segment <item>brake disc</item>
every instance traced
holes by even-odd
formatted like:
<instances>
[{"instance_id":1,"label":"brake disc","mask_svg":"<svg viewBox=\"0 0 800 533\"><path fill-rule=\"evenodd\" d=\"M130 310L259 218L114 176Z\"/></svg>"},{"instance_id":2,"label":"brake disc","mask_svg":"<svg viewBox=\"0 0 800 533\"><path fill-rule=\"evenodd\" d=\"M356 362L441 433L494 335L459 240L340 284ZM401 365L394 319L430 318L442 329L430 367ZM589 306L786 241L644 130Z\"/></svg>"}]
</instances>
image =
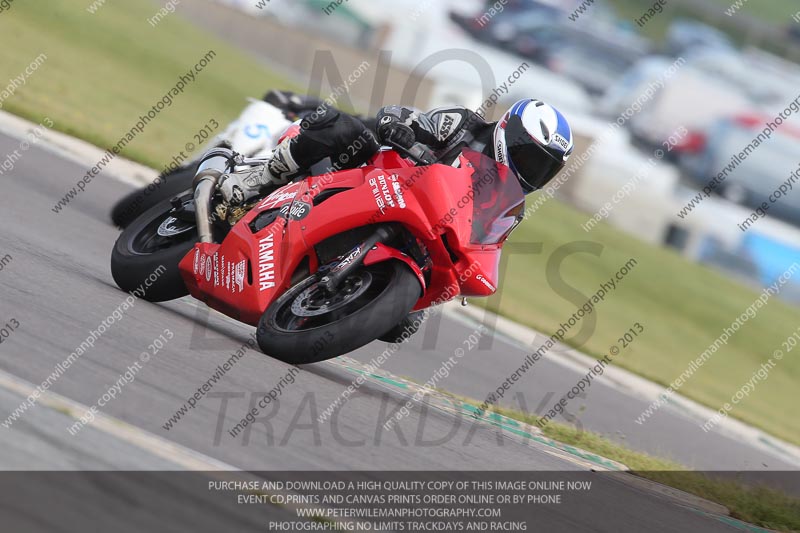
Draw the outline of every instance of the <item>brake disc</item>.
<instances>
[{"instance_id":1,"label":"brake disc","mask_svg":"<svg viewBox=\"0 0 800 533\"><path fill-rule=\"evenodd\" d=\"M372 276L368 271L361 270L348 277L342 284L337 292L331 295L313 294L322 290L322 285L315 284L301 292L294 300L291 307L292 313L296 316L309 317L322 315L343 307L363 294L371 286Z\"/></svg>"}]
</instances>

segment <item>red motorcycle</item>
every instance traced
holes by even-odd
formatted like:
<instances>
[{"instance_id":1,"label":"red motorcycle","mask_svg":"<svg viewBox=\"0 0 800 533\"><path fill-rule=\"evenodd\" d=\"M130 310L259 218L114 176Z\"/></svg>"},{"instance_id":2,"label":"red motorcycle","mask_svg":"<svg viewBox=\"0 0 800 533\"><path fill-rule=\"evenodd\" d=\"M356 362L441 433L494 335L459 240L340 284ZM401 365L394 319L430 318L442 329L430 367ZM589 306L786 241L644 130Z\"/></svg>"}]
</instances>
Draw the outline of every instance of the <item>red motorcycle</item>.
<instances>
[{"instance_id":1,"label":"red motorcycle","mask_svg":"<svg viewBox=\"0 0 800 533\"><path fill-rule=\"evenodd\" d=\"M477 152L466 150L453 165L438 164L428 149L418 144L410 150L382 150L364 167L300 179L242 207L226 206L216 191L216 183L224 173L258 168L265 161L244 159L229 150L215 149L207 154L198 171L193 189L144 213L122 233L112 253L112 273L117 284L128 292L137 287L161 265L166 268L144 296L151 301L163 301L189 294L230 317L257 327L257 342L266 354L292 364L314 363L350 352L390 332L412 312L461 296L488 296L496 292L500 254L505 239L522 219L525 195L508 168Z\"/></svg>"}]
</instances>

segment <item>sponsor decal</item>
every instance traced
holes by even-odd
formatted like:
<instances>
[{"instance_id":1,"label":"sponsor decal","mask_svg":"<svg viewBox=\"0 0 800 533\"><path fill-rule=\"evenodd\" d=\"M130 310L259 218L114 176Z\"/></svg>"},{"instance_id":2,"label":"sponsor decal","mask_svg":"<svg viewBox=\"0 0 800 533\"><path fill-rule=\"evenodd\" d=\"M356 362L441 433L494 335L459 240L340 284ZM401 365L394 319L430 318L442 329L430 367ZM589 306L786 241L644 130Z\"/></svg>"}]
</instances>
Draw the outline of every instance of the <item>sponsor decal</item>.
<instances>
[{"instance_id":1,"label":"sponsor decal","mask_svg":"<svg viewBox=\"0 0 800 533\"><path fill-rule=\"evenodd\" d=\"M232 263L226 261L224 254L222 257L222 274L223 286L227 288L229 292L231 288L231 284L232 268L231 270Z\"/></svg>"},{"instance_id":2,"label":"sponsor decal","mask_svg":"<svg viewBox=\"0 0 800 533\"><path fill-rule=\"evenodd\" d=\"M214 285L215 287L220 285L220 273L219 254L215 252L213 256L213 271Z\"/></svg>"},{"instance_id":3,"label":"sponsor decal","mask_svg":"<svg viewBox=\"0 0 800 533\"><path fill-rule=\"evenodd\" d=\"M290 219L295 220L301 220L305 218L310 212L312 208L310 204L303 202L298 201L291 204L288 215Z\"/></svg>"},{"instance_id":4,"label":"sponsor decal","mask_svg":"<svg viewBox=\"0 0 800 533\"><path fill-rule=\"evenodd\" d=\"M274 279L275 275L274 242L274 236L270 234L259 241L258 276L260 291L264 291L275 287Z\"/></svg>"},{"instance_id":5,"label":"sponsor decal","mask_svg":"<svg viewBox=\"0 0 800 533\"><path fill-rule=\"evenodd\" d=\"M506 152L504 148L505 148L503 142L500 140L498 140L495 147L495 153L497 157L498 162L502 164L507 164Z\"/></svg>"},{"instance_id":6,"label":"sponsor decal","mask_svg":"<svg viewBox=\"0 0 800 533\"><path fill-rule=\"evenodd\" d=\"M398 206L402 209L406 209L407 205L405 201L402 187L398 180L398 175L391 175L392 182L392 186Z\"/></svg>"},{"instance_id":7,"label":"sponsor decal","mask_svg":"<svg viewBox=\"0 0 800 533\"><path fill-rule=\"evenodd\" d=\"M234 270L235 270L234 277L235 285L240 293L244 291L244 281L246 273L246 260L243 260L235 265Z\"/></svg>"},{"instance_id":8,"label":"sponsor decal","mask_svg":"<svg viewBox=\"0 0 800 533\"><path fill-rule=\"evenodd\" d=\"M331 271L331 272L335 273L340 271L349 265L362 254L362 250L360 246L353 250L350 254L337 264Z\"/></svg>"},{"instance_id":9,"label":"sponsor decal","mask_svg":"<svg viewBox=\"0 0 800 533\"><path fill-rule=\"evenodd\" d=\"M206 257L205 264L205 273L206 281L209 282L211 281L213 275L213 271L212 258L210 257Z\"/></svg>"},{"instance_id":10,"label":"sponsor decal","mask_svg":"<svg viewBox=\"0 0 800 533\"><path fill-rule=\"evenodd\" d=\"M497 291L496 290L496 287L486 279L483 275L480 274L475 278L483 284L493 292Z\"/></svg>"},{"instance_id":11,"label":"sponsor decal","mask_svg":"<svg viewBox=\"0 0 800 533\"><path fill-rule=\"evenodd\" d=\"M385 176L381 175L378 179L381 186L381 191L386 202L390 207L395 207L395 203L390 190L387 180Z\"/></svg>"},{"instance_id":12,"label":"sponsor decal","mask_svg":"<svg viewBox=\"0 0 800 533\"><path fill-rule=\"evenodd\" d=\"M562 136L560 134L556 133L555 133L552 140L566 151L568 149L569 145L568 141Z\"/></svg>"},{"instance_id":13,"label":"sponsor decal","mask_svg":"<svg viewBox=\"0 0 800 533\"><path fill-rule=\"evenodd\" d=\"M193 268L194 274L198 275L200 266L199 265L201 261L199 249L195 249L195 253L194 257Z\"/></svg>"},{"instance_id":14,"label":"sponsor decal","mask_svg":"<svg viewBox=\"0 0 800 533\"><path fill-rule=\"evenodd\" d=\"M393 208L397 206L404 209L407 207L403 194L402 186L399 182L399 177L396 175L391 175L388 179L385 175L381 175L376 178L369 179L369 181L376 204L381 214L384 214L387 206Z\"/></svg>"},{"instance_id":15,"label":"sponsor decal","mask_svg":"<svg viewBox=\"0 0 800 533\"><path fill-rule=\"evenodd\" d=\"M382 216L385 212L386 205L382 195L376 178L370 178L369 181L376 204Z\"/></svg>"},{"instance_id":16,"label":"sponsor decal","mask_svg":"<svg viewBox=\"0 0 800 533\"><path fill-rule=\"evenodd\" d=\"M457 113L448 113L443 116L438 135L440 140L446 140L453 131L458 123L460 123L461 115Z\"/></svg>"},{"instance_id":17,"label":"sponsor decal","mask_svg":"<svg viewBox=\"0 0 800 533\"><path fill-rule=\"evenodd\" d=\"M262 201L262 202L258 207L258 209L271 209L280 206L289 201L293 200L299 192L300 184L292 184L292 185L285 187L274 192Z\"/></svg>"}]
</instances>

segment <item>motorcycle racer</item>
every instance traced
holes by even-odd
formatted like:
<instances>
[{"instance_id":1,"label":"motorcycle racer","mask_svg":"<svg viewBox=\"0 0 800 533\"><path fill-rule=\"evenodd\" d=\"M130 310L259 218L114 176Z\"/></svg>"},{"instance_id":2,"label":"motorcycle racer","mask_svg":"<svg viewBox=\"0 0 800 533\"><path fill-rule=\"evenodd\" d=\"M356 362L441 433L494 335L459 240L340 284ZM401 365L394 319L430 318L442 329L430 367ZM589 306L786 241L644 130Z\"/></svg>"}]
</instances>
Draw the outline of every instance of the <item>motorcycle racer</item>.
<instances>
[{"instance_id":1,"label":"motorcycle racer","mask_svg":"<svg viewBox=\"0 0 800 533\"><path fill-rule=\"evenodd\" d=\"M574 147L571 129L566 119L557 109L535 98L516 102L498 122L488 122L475 112L461 106L443 107L424 113L412 108L394 105L382 108L377 116L376 134L361 120L323 104L302 122L300 133L281 142L274 151L268 163L260 170L223 176L218 185L222 197L231 204L240 204L268 187L280 186L303 174L313 165L326 158L342 162L341 154L347 154L346 163L338 166L336 170L358 167L367 162L380 148L381 144L410 148L418 142L427 146L433 151L439 163L450 165L457 163L460 154L467 150L481 153L508 167L517 179L524 193L528 194L542 188L563 168ZM379 339L388 342L399 342L405 336L415 333L419 327L418 313L413 313Z\"/></svg>"},{"instance_id":2,"label":"motorcycle racer","mask_svg":"<svg viewBox=\"0 0 800 533\"><path fill-rule=\"evenodd\" d=\"M283 185L307 171L311 166L328 157L335 161L341 161L340 154L348 154L347 162L337 168L355 168L365 163L385 144L409 148L417 141L431 148L441 163L452 164L465 149L480 152L509 167L527 194L543 187L562 169L574 147L571 129L566 119L557 109L535 98L516 102L499 122L487 122L477 113L460 106L438 108L427 113L408 107L392 105L382 108L378 114L375 134L361 119L322 104L302 121L300 134L284 139L273 152L272 157L261 173L254 178L252 173L241 175L232 174L223 178L219 185L223 198L230 203L240 203L259 192L262 187Z\"/></svg>"}]
</instances>

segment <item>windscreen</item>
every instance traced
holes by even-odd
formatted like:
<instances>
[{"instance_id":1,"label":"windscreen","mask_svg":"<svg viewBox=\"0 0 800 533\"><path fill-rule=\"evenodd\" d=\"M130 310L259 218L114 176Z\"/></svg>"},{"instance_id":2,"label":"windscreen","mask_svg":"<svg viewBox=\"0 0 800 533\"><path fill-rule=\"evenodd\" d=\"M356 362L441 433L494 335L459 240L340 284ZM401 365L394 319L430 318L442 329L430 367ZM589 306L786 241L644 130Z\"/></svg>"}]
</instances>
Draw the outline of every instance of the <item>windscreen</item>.
<instances>
[{"instance_id":1,"label":"windscreen","mask_svg":"<svg viewBox=\"0 0 800 533\"><path fill-rule=\"evenodd\" d=\"M464 153L475 169L472 175L473 213L471 240L472 244L497 244L503 242L519 222L524 212L525 195L518 181L508 168L477 152Z\"/></svg>"}]
</instances>

